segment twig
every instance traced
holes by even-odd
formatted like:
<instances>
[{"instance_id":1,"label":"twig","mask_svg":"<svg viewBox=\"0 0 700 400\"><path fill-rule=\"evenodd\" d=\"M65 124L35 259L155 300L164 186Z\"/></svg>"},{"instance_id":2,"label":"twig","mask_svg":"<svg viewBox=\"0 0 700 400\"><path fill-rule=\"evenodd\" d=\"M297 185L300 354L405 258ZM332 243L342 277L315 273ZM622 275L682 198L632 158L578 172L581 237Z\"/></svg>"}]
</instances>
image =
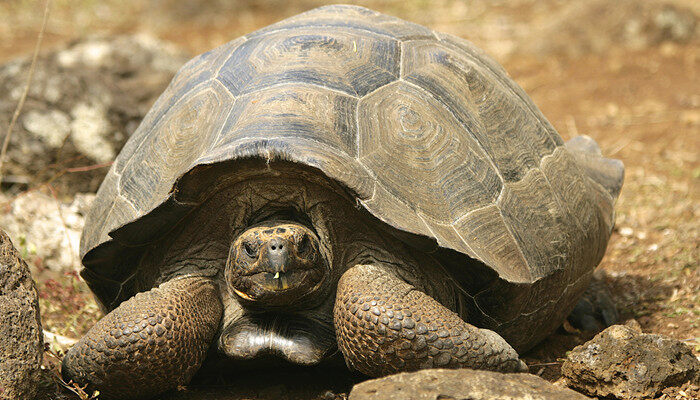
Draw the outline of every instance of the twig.
<instances>
[{"instance_id":1,"label":"twig","mask_svg":"<svg viewBox=\"0 0 700 400\"><path fill-rule=\"evenodd\" d=\"M632 139L628 139L626 140L620 141L621 143L616 146L613 150L607 153L607 157L611 157L616 154L623 149L633 141Z\"/></svg>"},{"instance_id":2,"label":"twig","mask_svg":"<svg viewBox=\"0 0 700 400\"><path fill-rule=\"evenodd\" d=\"M38 185L37 187L42 187L53 184L57 180L63 176L70 173L74 173L87 172L97 169L101 168L110 167L114 162L109 162L107 163L99 164L80 167L65 168L61 170L54 174L51 178L44 182Z\"/></svg>"},{"instance_id":3,"label":"twig","mask_svg":"<svg viewBox=\"0 0 700 400\"><path fill-rule=\"evenodd\" d=\"M81 172L85 172L97 169L106 167L110 167L113 163L112 161L104 163L86 166L78 167L74 167L65 169L65 172L70 173Z\"/></svg>"},{"instance_id":4,"label":"twig","mask_svg":"<svg viewBox=\"0 0 700 400\"><path fill-rule=\"evenodd\" d=\"M47 24L50 8L51 0L46 0L42 24L41 28L38 35L27 78L26 84L23 92L20 98L10 123L3 143L2 150L0 150L0 183L1 185L3 173L2 175L4 161L11 136L14 127L24 105L32 80L40 47Z\"/></svg>"},{"instance_id":5,"label":"twig","mask_svg":"<svg viewBox=\"0 0 700 400\"><path fill-rule=\"evenodd\" d=\"M547 366L560 365L563 363L561 362L550 362L548 363L544 363L528 364L528 367L540 367Z\"/></svg>"},{"instance_id":6,"label":"twig","mask_svg":"<svg viewBox=\"0 0 700 400\"><path fill-rule=\"evenodd\" d=\"M35 191L46 189L51 185L59 178L67 174L74 173L88 172L97 169L111 166L114 162L107 162L109 163L91 165L80 167L65 168L59 171L47 181L33 185L30 185L31 181L26 181L26 184L30 187L18 194L13 198L4 202L0 202L0 209L9 206L11 203L19 198ZM25 183L23 181L18 183Z\"/></svg>"},{"instance_id":7,"label":"twig","mask_svg":"<svg viewBox=\"0 0 700 400\"><path fill-rule=\"evenodd\" d=\"M77 253L76 255L69 232L61 207L61 203L58 198L55 190L51 184L48 184L47 186L55 202L59 216L63 226L65 235L69 246L71 251L73 266L74 269L78 265L79 265Z\"/></svg>"},{"instance_id":8,"label":"twig","mask_svg":"<svg viewBox=\"0 0 700 400\"><path fill-rule=\"evenodd\" d=\"M72 392L82 400L91 400L96 399L100 392L94 392L91 396L86 390L88 385L81 386L71 380L70 382L65 382L57 368L51 368L52 375L55 382L62 387ZM60 366L63 356L55 351L49 346L45 346L45 353L56 360Z\"/></svg>"}]
</instances>

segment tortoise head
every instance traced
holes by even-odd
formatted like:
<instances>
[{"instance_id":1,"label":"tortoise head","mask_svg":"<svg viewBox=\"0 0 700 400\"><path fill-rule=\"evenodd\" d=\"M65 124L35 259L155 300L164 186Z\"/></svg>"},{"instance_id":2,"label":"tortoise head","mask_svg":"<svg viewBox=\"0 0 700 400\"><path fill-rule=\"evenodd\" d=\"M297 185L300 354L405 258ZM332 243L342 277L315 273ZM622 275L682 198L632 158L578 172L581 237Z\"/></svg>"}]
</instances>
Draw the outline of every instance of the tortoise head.
<instances>
[{"instance_id":1,"label":"tortoise head","mask_svg":"<svg viewBox=\"0 0 700 400\"><path fill-rule=\"evenodd\" d=\"M321 250L319 237L310 229L299 223L282 220L272 220L255 225L242 232L233 242L230 249L225 271L225 277L229 289L245 302L249 302L263 306L281 306L293 304L317 291L330 275L329 265Z\"/></svg>"}]
</instances>

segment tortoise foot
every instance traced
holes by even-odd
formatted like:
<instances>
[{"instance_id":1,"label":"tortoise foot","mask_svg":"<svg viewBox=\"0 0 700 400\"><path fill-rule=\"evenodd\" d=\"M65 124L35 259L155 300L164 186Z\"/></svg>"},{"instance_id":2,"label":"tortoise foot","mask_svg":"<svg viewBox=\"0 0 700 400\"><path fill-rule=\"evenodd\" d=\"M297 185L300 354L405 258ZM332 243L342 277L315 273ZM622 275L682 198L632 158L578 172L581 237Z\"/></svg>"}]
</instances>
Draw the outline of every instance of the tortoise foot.
<instances>
[{"instance_id":1,"label":"tortoise foot","mask_svg":"<svg viewBox=\"0 0 700 400\"><path fill-rule=\"evenodd\" d=\"M507 372L526 371L527 367L518 357L517 353L506 341L493 331L477 328L463 321L458 315L381 266L371 265L357 265L346 272L340 279L334 311L335 326L339 346L349 366L371 376L380 376L393 373L428 368L472 368Z\"/></svg>"},{"instance_id":2,"label":"tortoise foot","mask_svg":"<svg viewBox=\"0 0 700 400\"><path fill-rule=\"evenodd\" d=\"M576 328L585 331L600 331L607 327L616 323L619 318L617 310L605 281L605 277L603 272L599 271L594 274L592 281L575 307L568 317L569 323Z\"/></svg>"},{"instance_id":3,"label":"tortoise foot","mask_svg":"<svg viewBox=\"0 0 700 400\"><path fill-rule=\"evenodd\" d=\"M89 390L99 390L101 399L146 399L188 383L203 361L220 321L222 308L217 289L211 280L199 277L188 277L169 281L149 291L137 294L101 319L88 333L69 350L62 362L62 373L64 380L88 386Z\"/></svg>"}]
</instances>

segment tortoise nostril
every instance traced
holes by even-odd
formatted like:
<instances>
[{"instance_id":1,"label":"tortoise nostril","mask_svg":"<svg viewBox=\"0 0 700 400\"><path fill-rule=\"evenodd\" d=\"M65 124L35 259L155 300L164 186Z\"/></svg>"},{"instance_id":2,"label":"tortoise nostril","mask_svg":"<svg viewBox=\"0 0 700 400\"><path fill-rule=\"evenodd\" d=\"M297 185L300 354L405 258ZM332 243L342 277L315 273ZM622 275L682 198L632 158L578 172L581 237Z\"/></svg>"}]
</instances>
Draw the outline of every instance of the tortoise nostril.
<instances>
[{"instance_id":1,"label":"tortoise nostril","mask_svg":"<svg viewBox=\"0 0 700 400\"><path fill-rule=\"evenodd\" d=\"M268 244L268 257L267 262L270 269L275 272L284 272L288 268L289 258L288 250L285 248L285 244L283 239L279 238L273 238Z\"/></svg>"},{"instance_id":2,"label":"tortoise nostril","mask_svg":"<svg viewBox=\"0 0 700 400\"><path fill-rule=\"evenodd\" d=\"M283 250L284 250L284 244L282 240L277 238L274 239L269 242L268 246L270 247L268 247L270 251L279 252Z\"/></svg>"}]
</instances>

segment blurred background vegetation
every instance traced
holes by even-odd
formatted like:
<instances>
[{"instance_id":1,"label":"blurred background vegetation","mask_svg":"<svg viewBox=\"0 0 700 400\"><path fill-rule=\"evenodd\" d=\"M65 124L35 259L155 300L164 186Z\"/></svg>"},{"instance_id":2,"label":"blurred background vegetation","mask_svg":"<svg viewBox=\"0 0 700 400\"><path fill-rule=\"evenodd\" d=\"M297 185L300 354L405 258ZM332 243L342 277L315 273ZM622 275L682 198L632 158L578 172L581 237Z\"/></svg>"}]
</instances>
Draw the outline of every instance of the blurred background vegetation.
<instances>
[{"instance_id":1,"label":"blurred background vegetation","mask_svg":"<svg viewBox=\"0 0 700 400\"><path fill-rule=\"evenodd\" d=\"M362 0L344 2L363 6L469 39L498 58L515 53L528 53L535 49L583 56L587 52L603 52L613 47L639 48L667 41L689 41L695 34L695 19L686 14L699 15L700 3L693 0L618 0L614 1L536 0ZM91 35L123 33L147 33L176 43L196 54L279 20L319 6L339 2L314 0L285 1L276 0L54 0L45 39L46 47ZM0 7L0 60L25 53L33 44L41 22L43 2L34 0L3 0Z\"/></svg>"}]
</instances>

